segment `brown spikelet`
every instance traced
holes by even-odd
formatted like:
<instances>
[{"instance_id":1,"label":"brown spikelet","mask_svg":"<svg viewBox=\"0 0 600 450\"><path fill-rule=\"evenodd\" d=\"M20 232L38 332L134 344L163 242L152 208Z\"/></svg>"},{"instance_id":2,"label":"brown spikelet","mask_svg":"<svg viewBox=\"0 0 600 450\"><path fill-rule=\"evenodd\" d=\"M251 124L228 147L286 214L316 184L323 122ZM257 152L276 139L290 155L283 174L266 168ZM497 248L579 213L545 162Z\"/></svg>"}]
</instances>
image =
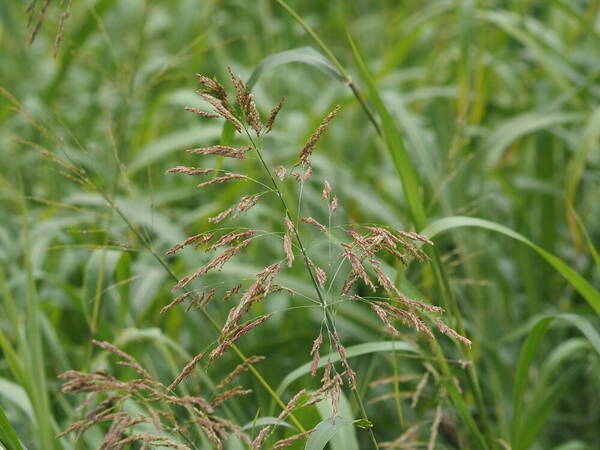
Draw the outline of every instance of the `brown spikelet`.
<instances>
[{"instance_id":1,"label":"brown spikelet","mask_svg":"<svg viewBox=\"0 0 600 450\"><path fill-rule=\"evenodd\" d=\"M221 246L227 245L235 241L253 236L256 232L252 231L239 232L235 231L225 234L209 247L208 250L213 250Z\"/></svg>"},{"instance_id":2,"label":"brown spikelet","mask_svg":"<svg viewBox=\"0 0 600 450\"><path fill-rule=\"evenodd\" d=\"M197 355L186 365L182 371L176 378L167 388L167 390L172 391L176 387L192 373L198 363L204 356L206 352L202 352Z\"/></svg>"},{"instance_id":3,"label":"brown spikelet","mask_svg":"<svg viewBox=\"0 0 600 450\"><path fill-rule=\"evenodd\" d=\"M343 243L344 250L343 252L344 256L349 262L353 270L354 275L359 276L372 290L374 292L376 291L376 287L372 282L366 272L360 260L352 250L350 245Z\"/></svg>"},{"instance_id":4,"label":"brown spikelet","mask_svg":"<svg viewBox=\"0 0 600 450\"><path fill-rule=\"evenodd\" d=\"M205 118L216 118L221 117L220 115L212 113L206 112L197 108L191 107L184 107L185 111L192 112Z\"/></svg>"},{"instance_id":5,"label":"brown spikelet","mask_svg":"<svg viewBox=\"0 0 600 450\"><path fill-rule=\"evenodd\" d=\"M173 254L180 250L186 246L194 243L196 244L196 248L201 245L211 240L214 234L211 233L202 233L195 235L188 238L183 242L175 245L165 253L165 257Z\"/></svg>"},{"instance_id":6,"label":"brown spikelet","mask_svg":"<svg viewBox=\"0 0 600 450\"><path fill-rule=\"evenodd\" d=\"M258 137L262 134L262 125L260 115L257 108L252 95L250 93L247 108L245 112L247 121L255 132Z\"/></svg>"},{"instance_id":7,"label":"brown spikelet","mask_svg":"<svg viewBox=\"0 0 600 450\"><path fill-rule=\"evenodd\" d=\"M281 165L277 167L275 171L276 176L278 177L280 181L283 181L287 173L287 169L283 166L281 166Z\"/></svg>"},{"instance_id":8,"label":"brown spikelet","mask_svg":"<svg viewBox=\"0 0 600 450\"><path fill-rule=\"evenodd\" d=\"M425 373L421 378L418 383L414 393L413 393L412 397L411 406L412 408L416 407L416 406L421 395L427 383L429 376L429 372L425 372Z\"/></svg>"},{"instance_id":9,"label":"brown spikelet","mask_svg":"<svg viewBox=\"0 0 600 450\"><path fill-rule=\"evenodd\" d=\"M355 373L348 364L346 350L342 345L337 332L332 332L332 338L339 355L351 388L356 390L356 382ZM333 416L335 417L335 413Z\"/></svg>"},{"instance_id":10,"label":"brown spikelet","mask_svg":"<svg viewBox=\"0 0 600 450\"><path fill-rule=\"evenodd\" d=\"M280 414L279 413L278 419L281 420L285 419L295 408L296 406L299 402L302 396L306 393L306 389L302 389L292 397Z\"/></svg>"},{"instance_id":11,"label":"brown spikelet","mask_svg":"<svg viewBox=\"0 0 600 450\"><path fill-rule=\"evenodd\" d=\"M211 95L207 94L203 92L199 92L199 95L207 102L212 105L214 110L217 114L225 119L231 123L236 130L240 133L242 132L242 127L239 121L228 108L225 103Z\"/></svg>"},{"instance_id":12,"label":"brown spikelet","mask_svg":"<svg viewBox=\"0 0 600 450\"><path fill-rule=\"evenodd\" d=\"M201 74L195 74L200 84L202 84L205 88L205 92L209 94L222 101L227 100L227 94L223 86L215 79L207 77Z\"/></svg>"},{"instance_id":13,"label":"brown spikelet","mask_svg":"<svg viewBox=\"0 0 600 450\"><path fill-rule=\"evenodd\" d=\"M247 176L241 174L233 173L226 173L228 174L218 177L212 178L211 180L198 184L197 187L200 188L233 180L247 179Z\"/></svg>"},{"instance_id":14,"label":"brown spikelet","mask_svg":"<svg viewBox=\"0 0 600 450\"><path fill-rule=\"evenodd\" d=\"M238 77L234 74L230 67L227 68L236 94L236 100L241 110L244 114L247 122L255 132L257 136L260 136L262 132L262 126L260 116L252 95L247 85Z\"/></svg>"},{"instance_id":15,"label":"brown spikelet","mask_svg":"<svg viewBox=\"0 0 600 450\"><path fill-rule=\"evenodd\" d=\"M399 335L398 331L393 325L390 321L385 310L380 306L375 303L371 303L370 305L371 307L382 321L390 332L395 336Z\"/></svg>"},{"instance_id":16,"label":"brown spikelet","mask_svg":"<svg viewBox=\"0 0 600 450\"><path fill-rule=\"evenodd\" d=\"M322 194L323 199L329 202L331 191L332 193L332 188L331 184L327 181L326 182L325 180L323 189Z\"/></svg>"},{"instance_id":17,"label":"brown spikelet","mask_svg":"<svg viewBox=\"0 0 600 450\"><path fill-rule=\"evenodd\" d=\"M261 197L261 194L256 194L252 195L244 195L240 200L236 206L233 217L238 217L242 213L247 211L257 204L257 203Z\"/></svg>"},{"instance_id":18,"label":"brown spikelet","mask_svg":"<svg viewBox=\"0 0 600 450\"><path fill-rule=\"evenodd\" d=\"M286 255L288 267L292 267L294 259L294 255L292 247L292 234L294 230L294 226L290 219L286 216L284 220L287 230L284 236L284 251Z\"/></svg>"},{"instance_id":19,"label":"brown spikelet","mask_svg":"<svg viewBox=\"0 0 600 450\"><path fill-rule=\"evenodd\" d=\"M219 390L231 383L236 377L247 369L251 365L261 361L266 358L263 356L252 356L244 361L244 362L240 364L217 385L215 389Z\"/></svg>"},{"instance_id":20,"label":"brown spikelet","mask_svg":"<svg viewBox=\"0 0 600 450\"><path fill-rule=\"evenodd\" d=\"M223 403L228 400L232 398L241 396L246 395L252 392L252 389L243 390L240 386L236 386L236 387L221 393L216 396L211 403L212 408L216 408Z\"/></svg>"},{"instance_id":21,"label":"brown spikelet","mask_svg":"<svg viewBox=\"0 0 600 450\"><path fill-rule=\"evenodd\" d=\"M273 445L272 450L276 450L288 447L296 441L307 437L314 432L316 428L311 429L304 432L298 433L284 439L278 441Z\"/></svg>"},{"instance_id":22,"label":"brown spikelet","mask_svg":"<svg viewBox=\"0 0 600 450\"><path fill-rule=\"evenodd\" d=\"M469 339L461 335L454 330L445 325L439 318L434 318L435 322L441 332L461 342L466 346L471 347L472 343Z\"/></svg>"},{"instance_id":23,"label":"brown spikelet","mask_svg":"<svg viewBox=\"0 0 600 450\"><path fill-rule=\"evenodd\" d=\"M55 38L54 49L54 57L56 57L58 53L62 39L66 21L70 14L72 4L72 0L68 0L65 8L60 17L59 25L57 34Z\"/></svg>"},{"instance_id":24,"label":"brown spikelet","mask_svg":"<svg viewBox=\"0 0 600 450\"><path fill-rule=\"evenodd\" d=\"M248 333L253 329L261 325L269 319L274 314L268 314L262 316L255 320L236 327L229 333L227 338L222 342L210 353L208 363L209 366L215 358L219 357L239 339Z\"/></svg>"},{"instance_id":25,"label":"brown spikelet","mask_svg":"<svg viewBox=\"0 0 600 450\"><path fill-rule=\"evenodd\" d=\"M335 196L334 196L330 205L330 209L332 213L335 212L338 208L338 198Z\"/></svg>"},{"instance_id":26,"label":"brown spikelet","mask_svg":"<svg viewBox=\"0 0 600 450\"><path fill-rule=\"evenodd\" d=\"M216 145L212 146L190 149L187 150L188 153L194 154L213 155L217 155L239 159L244 159L246 153L253 149L249 146L244 146L237 148L221 145Z\"/></svg>"},{"instance_id":27,"label":"brown spikelet","mask_svg":"<svg viewBox=\"0 0 600 450\"><path fill-rule=\"evenodd\" d=\"M341 107L338 104L322 121L318 128L312 134L304 146L301 152L299 161L297 165L304 164L310 165L309 158L313 152L316 144L328 126L331 120L335 117Z\"/></svg>"},{"instance_id":28,"label":"brown spikelet","mask_svg":"<svg viewBox=\"0 0 600 450\"><path fill-rule=\"evenodd\" d=\"M228 300L240 290L242 286L243 285L239 284L235 286L227 291L223 297L222 300L224 302Z\"/></svg>"},{"instance_id":29,"label":"brown spikelet","mask_svg":"<svg viewBox=\"0 0 600 450\"><path fill-rule=\"evenodd\" d=\"M220 222L226 218L234 212L234 207L232 207L225 210L223 211L216 216L212 217L211 216L208 220L209 223L216 223Z\"/></svg>"},{"instance_id":30,"label":"brown spikelet","mask_svg":"<svg viewBox=\"0 0 600 450\"><path fill-rule=\"evenodd\" d=\"M108 342L104 341L100 341L93 339L92 342L93 344L98 346L104 350L114 354L130 363L130 367L134 368L142 377L148 380L152 378L150 375L132 356L121 350L114 345Z\"/></svg>"},{"instance_id":31,"label":"brown spikelet","mask_svg":"<svg viewBox=\"0 0 600 450\"><path fill-rule=\"evenodd\" d=\"M315 376L318 368L320 357L320 347L322 343L323 339L322 333L321 332L315 340L314 340L312 348L310 353L312 357L311 367L310 371L312 376Z\"/></svg>"},{"instance_id":32,"label":"brown spikelet","mask_svg":"<svg viewBox=\"0 0 600 450\"><path fill-rule=\"evenodd\" d=\"M186 308L186 313L194 309L200 309L205 307L211 299L215 297L216 289L214 288L209 291L195 296L194 296Z\"/></svg>"},{"instance_id":33,"label":"brown spikelet","mask_svg":"<svg viewBox=\"0 0 600 450\"><path fill-rule=\"evenodd\" d=\"M327 280L327 275L325 271L319 267L315 265L311 259L307 258L308 263L310 267L314 272L318 283L321 288L324 288Z\"/></svg>"},{"instance_id":34,"label":"brown spikelet","mask_svg":"<svg viewBox=\"0 0 600 450\"><path fill-rule=\"evenodd\" d=\"M358 276L354 274L354 275L348 278L344 284L342 288L341 294L342 296L346 296L349 294L350 290L353 286L359 280Z\"/></svg>"},{"instance_id":35,"label":"brown spikelet","mask_svg":"<svg viewBox=\"0 0 600 450\"><path fill-rule=\"evenodd\" d=\"M205 274L214 269L220 270L232 257L236 255L247 246L249 245L253 238L251 237L232 247L228 248L204 266L203 266L194 273L183 278L177 283L173 289L175 291L184 287L193 280Z\"/></svg>"},{"instance_id":36,"label":"brown spikelet","mask_svg":"<svg viewBox=\"0 0 600 450\"><path fill-rule=\"evenodd\" d=\"M252 443L250 448L253 450L257 450L261 449L269 431L271 430L271 426L269 425L262 428Z\"/></svg>"},{"instance_id":37,"label":"brown spikelet","mask_svg":"<svg viewBox=\"0 0 600 450\"><path fill-rule=\"evenodd\" d=\"M160 315L165 313L172 308L181 303L185 301L191 294L191 292L187 292L177 297L167 305L163 307L160 311Z\"/></svg>"},{"instance_id":38,"label":"brown spikelet","mask_svg":"<svg viewBox=\"0 0 600 450\"><path fill-rule=\"evenodd\" d=\"M279 102L271 111L268 118L266 125L266 133L267 133L271 132L276 119L278 114L280 111L284 103L285 99L283 96L282 98Z\"/></svg>"},{"instance_id":39,"label":"brown spikelet","mask_svg":"<svg viewBox=\"0 0 600 450\"><path fill-rule=\"evenodd\" d=\"M267 267L256 275L255 281L244 293L238 305L230 310L228 317L222 331L222 335L229 335L232 331L233 327L238 324L242 316L248 312L253 303L259 302L271 292L275 290L276 286L273 281L281 269L281 264L277 263Z\"/></svg>"},{"instance_id":40,"label":"brown spikelet","mask_svg":"<svg viewBox=\"0 0 600 450\"><path fill-rule=\"evenodd\" d=\"M191 167L182 166L179 166L166 170L167 173L180 173L188 175L202 175L214 172L216 170L211 168L205 169L199 169Z\"/></svg>"},{"instance_id":41,"label":"brown spikelet","mask_svg":"<svg viewBox=\"0 0 600 450\"><path fill-rule=\"evenodd\" d=\"M327 230L327 228L323 225L311 217L305 217L301 218L302 223L303 222L314 226L320 229L321 231L326 232Z\"/></svg>"}]
</instances>

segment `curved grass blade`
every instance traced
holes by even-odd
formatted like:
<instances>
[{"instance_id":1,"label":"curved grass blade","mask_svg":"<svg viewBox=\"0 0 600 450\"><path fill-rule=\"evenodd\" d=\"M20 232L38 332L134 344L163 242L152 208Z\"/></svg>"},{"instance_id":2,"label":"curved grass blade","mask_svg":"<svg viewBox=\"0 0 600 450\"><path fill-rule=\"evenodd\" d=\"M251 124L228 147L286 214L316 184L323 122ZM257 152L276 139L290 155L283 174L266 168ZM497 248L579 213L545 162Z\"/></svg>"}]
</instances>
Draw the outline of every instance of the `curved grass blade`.
<instances>
[{"instance_id":1,"label":"curved grass blade","mask_svg":"<svg viewBox=\"0 0 600 450\"><path fill-rule=\"evenodd\" d=\"M264 59L257 65L246 83L249 89L252 89L259 79L263 72L270 70L278 66L296 62L306 64L316 68L337 80L344 81L344 77L336 67L326 58L320 53L311 47L304 47L296 49L288 50L270 55Z\"/></svg>"},{"instance_id":2,"label":"curved grass blade","mask_svg":"<svg viewBox=\"0 0 600 450\"><path fill-rule=\"evenodd\" d=\"M501 159L504 152L514 141L527 134L554 126L575 122L583 118L582 114L561 112L527 112L516 116L504 122L497 127L488 135L483 143L483 148L486 149L485 166L489 170L495 167Z\"/></svg>"},{"instance_id":3,"label":"curved grass blade","mask_svg":"<svg viewBox=\"0 0 600 450\"><path fill-rule=\"evenodd\" d=\"M515 381L513 389L513 417L511 427L511 443L513 449L527 448L520 433L527 428L522 426L521 421L523 406L523 399L530 365L537 352L540 343L548 329L549 325L556 319L566 320L579 329L589 341L600 356L600 336L586 320L579 316L571 314L562 314L560 315L554 315L542 318L535 323L528 335L522 347L519 358L515 375ZM530 434L526 433L528 442L533 439ZM538 422L536 426L540 429L543 424ZM550 411L544 411L546 417L549 415ZM544 405L538 405L541 409ZM530 415L529 422L532 420Z\"/></svg>"},{"instance_id":4,"label":"curved grass blade","mask_svg":"<svg viewBox=\"0 0 600 450\"><path fill-rule=\"evenodd\" d=\"M334 436L345 427L349 425L352 426L353 421L339 416L335 418L335 424L330 417L324 420L318 424L315 431L311 434L306 443L305 450L320 450L324 449L328 442L331 441Z\"/></svg>"},{"instance_id":5,"label":"curved grass blade","mask_svg":"<svg viewBox=\"0 0 600 450\"><path fill-rule=\"evenodd\" d=\"M329 444L331 450L359 450L359 444L357 439L356 432L353 422L355 422L350 404L345 394L341 391L338 403L338 410L339 416L336 421L340 418L346 419L350 419L351 423L345 423L341 433L338 433L331 438ZM327 400L323 400L315 405L322 419L331 418L333 413L331 402Z\"/></svg>"},{"instance_id":6,"label":"curved grass blade","mask_svg":"<svg viewBox=\"0 0 600 450\"><path fill-rule=\"evenodd\" d=\"M590 283L566 264L559 258L535 244L522 235L509 228L491 221L477 218L462 216L451 216L439 220L432 223L420 233L430 238L444 231L462 227L476 227L493 231L503 234L527 245L534 250L556 269L577 291L600 316L600 292L593 287Z\"/></svg>"},{"instance_id":7,"label":"curved grass blade","mask_svg":"<svg viewBox=\"0 0 600 450\"><path fill-rule=\"evenodd\" d=\"M4 412L3 408L0 405L0 442L5 446L7 450L23 450L24 448L21 444L17 436L15 431Z\"/></svg>"}]
</instances>

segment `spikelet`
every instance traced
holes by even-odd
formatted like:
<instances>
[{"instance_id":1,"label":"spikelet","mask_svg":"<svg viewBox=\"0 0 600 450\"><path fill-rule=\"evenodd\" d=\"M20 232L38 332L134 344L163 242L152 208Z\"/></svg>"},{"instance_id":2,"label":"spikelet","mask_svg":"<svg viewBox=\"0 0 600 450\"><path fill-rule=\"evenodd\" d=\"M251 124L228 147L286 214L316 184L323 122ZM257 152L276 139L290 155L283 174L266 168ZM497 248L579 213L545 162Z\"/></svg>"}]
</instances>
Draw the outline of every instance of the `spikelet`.
<instances>
[{"instance_id":1,"label":"spikelet","mask_svg":"<svg viewBox=\"0 0 600 450\"><path fill-rule=\"evenodd\" d=\"M325 181L324 184L322 192L322 198L328 202L329 202L330 198L330 195L332 191L332 187L331 184L327 181Z\"/></svg>"},{"instance_id":2,"label":"spikelet","mask_svg":"<svg viewBox=\"0 0 600 450\"><path fill-rule=\"evenodd\" d=\"M205 307L211 299L215 296L216 291L215 287L208 292L198 295L194 296L186 308L185 312L189 312L193 309L200 309Z\"/></svg>"},{"instance_id":3,"label":"spikelet","mask_svg":"<svg viewBox=\"0 0 600 450\"><path fill-rule=\"evenodd\" d=\"M293 396L279 415L277 420L284 420L295 408L300 401L301 397L307 392L304 388L297 393Z\"/></svg>"},{"instance_id":4,"label":"spikelet","mask_svg":"<svg viewBox=\"0 0 600 450\"><path fill-rule=\"evenodd\" d=\"M217 114L231 123L236 130L240 133L242 132L242 128L241 124L237 118L233 114L225 103L213 96L200 91L199 94L204 100L212 106L216 114Z\"/></svg>"},{"instance_id":5,"label":"spikelet","mask_svg":"<svg viewBox=\"0 0 600 450\"><path fill-rule=\"evenodd\" d=\"M292 234L294 230L294 226L290 219L286 216L284 220L287 230L284 235L284 251L286 255L288 267L292 267L294 259L294 255L292 247Z\"/></svg>"},{"instance_id":6,"label":"spikelet","mask_svg":"<svg viewBox=\"0 0 600 450\"><path fill-rule=\"evenodd\" d=\"M188 245L194 243L196 244L196 248L201 245L211 240L214 234L210 233L201 233L196 235L195 235L188 238L183 242L175 245L166 252L165 251L165 256L169 256L175 253L183 248Z\"/></svg>"},{"instance_id":7,"label":"spikelet","mask_svg":"<svg viewBox=\"0 0 600 450\"><path fill-rule=\"evenodd\" d=\"M283 166L282 167L281 165L276 168L275 173L279 180L282 181L285 177L287 173L287 169Z\"/></svg>"},{"instance_id":8,"label":"spikelet","mask_svg":"<svg viewBox=\"0 0 600 450\"><path fill-rule=\"evenodd\" d=\"M316 428L311 429L304 432L298 433L284 439L278 441L273 445L272 450L276 450L288 447L296 441L307 437L314 432Z\"/></svg>"},{"instance_id":9,"label":"spikelet","mask_svg":"<svg viewBox=\"0 0 600 450\"><path fill-rule=\"evenodd\" d=\"M445 325L439 318L434 318L435 322L441 332L461 342L466 346L471 347L472 343L469 339L461 335L454 330Z\"/></svg>"},{"instance_id":10,"label":"spikelet","mask_svg":"<svg viewBox=\"0 0 600 450\"><path fill-rule=\"evenodd\" d=\"M209 247L207 250L213 250L221 246L227 245L235 241L239 241L240 239L244 239L252 236L256 233L251 230L250 231L240 232L235 231L225 234Z\"/></svg>"},{"instance_id":11,"label":"spikelet","mask_svg":"<svg viewBox=\"0 0 600 450\"><path fill-rule=\"evenodd\" d=\"M252 195L244 195L240 200L236 206L233 215L234 218L238 217L242 213L247 211L257 204L261 197L261 194L256 194Z\"/></svg>"},{"instance_id":12,"label":"spikelet","mask_svg":"<svg viewBox=\"0 0 600 450\"><path fill-rule=\"evenodd\" d=\"M398 331L389 320L387 312L379 305L375 303L370 303L371 308L372 308L385 325L387 328L392 334L392 335L396 336L400 333Z\"/></svg>"},{"instance_id":13,"label":"spikelet","mask_svg":"<svg viewBox=\"0 0 600 450\"><path fill-rule=\"evenodd\" d=\"M239 339L248 333L253 329L261 325L269 319L273 314L268 314L262 316L255 320L236 327L232 330L228 337L215 348L211 351L207 365L210 365L215 358L219 357Z\"/></svg>"},{"instance_id":14,"label":"spikelet","mask_svg":"<svg viewBox=\"0 0 600 450\"><path fill-rule=\"evenodd\" d=\"M324 288L327 280L327 276L326 272L322 269L315 265L311 259L307 257L307 260L310 267L312 271L314 271L316 278L318 283L321 288Z\"/></svg>"},{"instance_id":15,"label":"spikelet","mask_svg":"<svg viewBox=\"0 0 600 450\"><path fill-rule=\"evenodd\" d=\"M180 173L188 175L202 175L214 172L216 170L211 168L205 169L199 169L191 167L182 166L178 166L165 171L168 173Z\"/></svg>"},{"instance_id":16,"label":"spikelet","mask_svg":"<svg viewBox=\"0 0 600 450\"><path fill-rule=\"evenodd\" d=\"M167 305L163 307L160 311L160 315L165 313L172 308L181 303L185 301L191 294L191 292L187 292L177 297Z\"/></svg>"},{"instance_id":17,"label":"spikelet","mask_svg":"<svg viewBox=\"0 0 600 450\"><path fill-rule=\"evenodd\" d=\"M310 353L312 357L311 367L310 371L312 376L315 376L318 368L320 357L319 352L323 337L321 332L318 337L314 341Z\"/></svg>"},{"instance_id":18,"label":"spikelet","mask_svg":"<svg viewBox=\"0 0 600 450\"><path fill-rule=\"evenodd\" d=\"M239 385L227 391L223 392L219 394L212 400L211 405L214 408L216 408L223 403L228 400L232 398L241 396L246 395L252 392L252 389L243 390Z\"/></svg>"},{"instance_id":19,"label":"spikelet","mask_svg":"<svg viewBox=\"0 0 600 450\"><path fill-rule=\"evenodd\" d=\"M335 117L341 107L338 104L322 121L318 128L312 134L304 146L300 154L300 158L297 165L310 165L309 157L311 156L318 141L328 126L331 120Z\"/></svg>"},{"instance_id":20,"label":"spikelet","mask_svg":"<svg viewBox=\"0 0 600 450\"><path fill-rule=\"evenodd\" d=\"M220 117L220 115L212 113L206 112L202 110L192 107L184 107L185 111L192 112L205 118L216 118Z\"/></svg>"},{"instance_id":21,"label":"spikelet","mask_svg":"<svg viewBox=\"0 0 600 450\"><path fill-rule=\"evenodd\" d=\"M241 289L242 285L240 284L237 285L227 291L223 297L222 300L224 302L228 300L236 294Z\"/></svg>"},{"instance_id":22,"label":"spikelet","mask_svg":"<svg viewBox=\"0 0 600 450\"><path fill-rule=\"evenodd\" d=\"M274 124L278 114L280 111L284 103L285 99L283 96L282 98L278 104L272 109L269 115L266 125L266 133L272 132L272 128Z\"/></svg>"},{"instance_id":23,"label":"spikelet","mask_svg":"<svg viewBox=\"0 0 600 450\"><path fill-rule=\"evenodd\" d=\"M243 146L239 148L234 148L229 146L219 145L214 145L214 146L198 148L188 149L187 152L192 154L217 155L239 159L245 159L245 154L251 150L251 146Z\"/></svg>"},{"instance_id":24,"label":"spikelet","mask_svg":"<svg viewBox=\"0 0 600 450\"><path fill-rule=\"evenodd\" d=\"M215 79L207 77L201 74L195 74L200 84L202 84L205 88L204 92L222 101L227 101L227 94L223 86Z\"/></svg>"},{"instance_id":25,"label":"spikelet","mask_svg":"<svg viewBox=\"0 0 600 450\"><path fill-rule=\"evenodd\" d=\"M301 218L302 223L303 222L314 226L320 229L321 231L326 232L327 230L327 228L323 225L311 217L305 217Z\"/></svg>"},{"instance_id":26,"label":"spikelet","mask_svg":"<svg viewBox=\"0 0 600 450\"><path fill-rule=\"evenodd\" d=\"M259 137L262 133L262 126L260 116L252 95L246 84L234 74L230 67L228 67L228 71L236 94L236 100L246 118L247 123L248 123Z\"/></svg>"},{"instance_id":27,"label":"spikelet","mask_svg":"<svg viewBox=\"0 0 600 450\"><path fill-rule=\"evenodd\" d=\"M197 355L186 365L182 371L176 378L167 388L167 390L171 391L175 388L192 373L198 363L204 356L206 352L202 352Z\"/></svg>"},{"instance_id":28,"label":"spikelet","mask_svg":"<svg viewBox=\"0 0 600 450\"><path fill-rule=\"evenodd\" d=\"M266 358L263 356L253 356L248 358L242 363L236 366L236 368L221 381L214 389L219 390L231 383L234 379L247 369L249 366L261 361Z\"/></svg>"},{"instance_id":29,"label":"spikelet","mask_svg":"<svg viewBox=\"0 0 600 450\"><path fill-rule=\"evenodd\" d=\"M234 256L241 252L245 247L249 245L253 238L251 237L232 247L229 247L216 257L204 266L203 266L194 273L183 278L177 283L173 289L175 291L183 288L193 280L205 274L214 269L219 270Z\"/></svg>"},{"instance_id":30,"label":"spikelet","mask_svg":"<svg viewBox=\"0 0 600 450\"><path fill-rule=\"evenodd\" d=\"M108 342L104 341L100 341L93 339L92 343L107 351L116 355L122 359L127 361L130 367L134 368L144 379L150 380L151 378L150 374L130 355L121 350L112 344Z\"/></svg>"}]
</instances>

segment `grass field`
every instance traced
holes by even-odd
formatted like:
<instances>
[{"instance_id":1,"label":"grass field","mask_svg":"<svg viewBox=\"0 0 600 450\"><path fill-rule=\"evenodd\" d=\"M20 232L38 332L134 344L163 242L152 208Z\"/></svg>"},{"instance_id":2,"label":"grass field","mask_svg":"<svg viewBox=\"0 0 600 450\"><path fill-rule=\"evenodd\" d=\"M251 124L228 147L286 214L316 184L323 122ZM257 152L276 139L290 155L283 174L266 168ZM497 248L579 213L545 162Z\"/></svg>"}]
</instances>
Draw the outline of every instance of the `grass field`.
<instances>
[{"instance_id":1,"label":"grass field","mask_svg":"<svg viewBox=\"0 0 600 450\"><path fill-rule=\"evenodd\" d=\"M418 1L174 0L33 0L0 3L0 449L187 448L295 448L345 450L378 448L595 450L600 444L600 5L595 0L438 0ZM270 130L269 114L283 96L285 101ZM192 235L184 249L164 255ZM220 117L206 118L192 111L214 112Z\"/></svg>"}]
</instances>

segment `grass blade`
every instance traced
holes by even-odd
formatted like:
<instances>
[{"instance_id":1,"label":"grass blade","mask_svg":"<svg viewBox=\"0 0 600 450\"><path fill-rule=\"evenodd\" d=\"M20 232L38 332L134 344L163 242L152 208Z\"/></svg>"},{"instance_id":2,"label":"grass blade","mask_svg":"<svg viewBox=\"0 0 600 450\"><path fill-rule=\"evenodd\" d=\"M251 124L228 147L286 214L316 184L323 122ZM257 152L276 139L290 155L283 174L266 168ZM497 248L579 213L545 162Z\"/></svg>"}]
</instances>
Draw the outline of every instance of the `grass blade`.
<instances>
[{"instance_id":1,"label":"grass blade","mask_svg":"<svg viewBox=\"0 0 600 450\"><path fill-rule=\"evenodd\" d=\"M422 233L427 237L431 238L444 231L462 227L476 227L493 231L503 234L527 245L534 250L556 269L581 295L596 312L600 316L600 293L586 280L560 259L532 242L524 236L505 226L486 220L477 218L462 216L453 216L444 218L430 224Z\"/></svg>"},{"instance_id":2,"label":"grass blade","mask_svg":"<svg viewBox=\"0 0 600 450\"><path fill-rule=\"evenodd\" d=\"M0 442L9 450L23 450L24 447L21 444L13 428L5 414L3 409L0 405Z\"/></svg>"}]
</instances>

